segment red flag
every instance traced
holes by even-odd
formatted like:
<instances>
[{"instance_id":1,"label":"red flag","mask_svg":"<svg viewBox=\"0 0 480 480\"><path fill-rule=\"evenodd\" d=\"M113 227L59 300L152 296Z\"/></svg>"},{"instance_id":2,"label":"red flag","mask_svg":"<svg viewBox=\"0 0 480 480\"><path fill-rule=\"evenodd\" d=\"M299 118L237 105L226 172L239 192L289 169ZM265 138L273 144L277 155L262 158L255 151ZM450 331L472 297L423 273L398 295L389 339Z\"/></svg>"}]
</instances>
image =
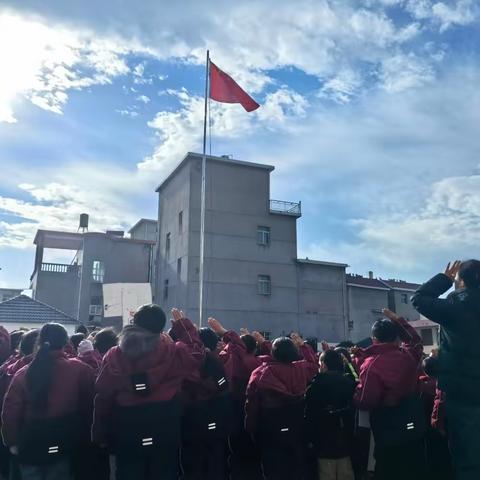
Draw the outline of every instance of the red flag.
<instances>
[{"instance_id":1,"label":"red flag","mask_svg":"<svg viewBox=\"0 0 480 480\"><path fill-rule=\"evenodd\" d=\"M213 63L210 60L210 98L216 101L224 103L240 103L247 112L255 111L260 105L241 88L231 77L221 70Z\"/></svg>"}]
</instances>

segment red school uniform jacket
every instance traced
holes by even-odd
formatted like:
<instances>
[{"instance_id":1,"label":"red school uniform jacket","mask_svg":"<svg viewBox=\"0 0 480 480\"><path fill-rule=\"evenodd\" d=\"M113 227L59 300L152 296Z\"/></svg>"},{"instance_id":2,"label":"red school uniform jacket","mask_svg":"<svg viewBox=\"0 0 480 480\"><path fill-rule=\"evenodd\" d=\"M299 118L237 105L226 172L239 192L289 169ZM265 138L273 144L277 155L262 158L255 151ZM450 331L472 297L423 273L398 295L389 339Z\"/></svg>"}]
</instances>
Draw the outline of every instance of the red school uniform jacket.
<instances>
[{"instance_id":1,"label":"red school uniform jacket","mask_svg":"<svg viewBox=\"0 0 480 480\"><path fill-rule=\"evenodd\" d=\"M303 397L309 384L317 372L318 367L315 361L315 355L312 348L306 345L300 349L305 359L286 364L277 361L272 358L266 361L252 373L247 387L245 409L246 416L245 421L246 430L254 434L259 426L259 417L262 409L277 407L296 398Z\"/></svg>"},{"instance_id":2,"label":"red school uniform jacket","mask_svg":"<svg viewBox=\"0 0 480 480\"><path fill-rule=\"evenodd\" d=\"M189 378L193 380L199 377L199 368L204 358L204 347L193 324L185 318L173 324L172 328L174 337L181 340L175 343L169 341L160 335L156 336L135 325L125 327L122 339L119 346L113 348L105 355L99 376L95 386L94 421L92 431L93 440L101 445L107 443L109 425L114 406L130 406L171 400L180 390L181 386L185 379ZM133 390L132 375L147 373L149 385L149 390L148 394L140 396Z\"/></svg>"},{"instance_id":3,"label":"red school uniform jacket","mask_svg":"<svg viewBox=\"0 0 480 480\"><path fill-rule=\"evenodd\" d=\"M417 389L418 371L423 351L422 340L415 330L405 319L401 318L397 323L403 344L399 346L395 344L385 343L375 344L364 350L363 354L364 358L360 368L360 376L354 398L355 405L362 410L372 410L381 406L396 406L399 402Z\"/></svg>"},{"instance_id":4,"label":"red school uniform jacket","mask_svg":"<svg viewBox=\"0 0 480 480\"><path fill-rule=\"evenodd\" d=\"M90 418L93 401L94 374L91 368L76 359L67 358L63 351L54 351L50 353L54 360L52 380L48 397L47 410L41 414L41 418L51 418L67 416L78 412L84 418ZM2 433L5 444L9 446L17 445L21 430L29 418L39 418L39 414L33 412L26 387L26 376L29 365L22 368L15 374L6 394L4 401L2 413Z\"/></svg>"}]
</instances>

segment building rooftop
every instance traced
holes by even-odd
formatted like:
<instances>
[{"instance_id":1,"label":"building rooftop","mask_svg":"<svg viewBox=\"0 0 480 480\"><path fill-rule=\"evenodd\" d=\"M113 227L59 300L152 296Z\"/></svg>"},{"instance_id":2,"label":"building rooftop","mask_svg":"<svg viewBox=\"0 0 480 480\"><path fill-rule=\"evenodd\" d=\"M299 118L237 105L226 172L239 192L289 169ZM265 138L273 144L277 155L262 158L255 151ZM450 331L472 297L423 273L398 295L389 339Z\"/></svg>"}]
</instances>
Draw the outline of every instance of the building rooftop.
<instances>
[{"instance_id":1,"label":"building rooftop","mask_svg":"<svg viewBox=\"0 0 480 480\"><path fill-rule=\"evenodd\" d=\"M375 289L387 291L390 289L383 283L380 280L372 278L364 277L360 275L350 274L346 274L346 281L347 285L358 287Z\"/></svg>"},{"instance_id":2,"label":"building rooftop","mask_svg":"<svg viewBox=\"0 0 480 480\"><path fill-rule=\"evenodd\" d=\"M228 156L218 156L206 155L207 161L221 162L226 163L239 165L254 168L258 168L263 169L269 171L273 171L275 167L270 165L256 163L238 160L231 158ZM196 159L201 162L203 155L200 153L188 152L182 160L175 168L169 176L157 187L156 192L159 192L173 177L189 159Z\"/></svg>"},{"instance_id":3,"label":"building rooftop","mask_svg":"<svg viewBox=\"0 0 480 480\"><path fill-rule=\"evenodd\" d=\"M60 311L53 307L31 298L25 295L20 295L8 300L0 303L0 324L11 323L24 323L28 324L35 323L42 324L50 322L54 322L64 324L74 324L79 323L75 319Z\"/></svg>"},{"instance_id":4,"label":"building rooftop","mask_svg":"<svg viewBox=\"0 0 480 480\"><path fill-rule=\"evenodd\" d=\"M341 268L347 268L349 265L342 263L330 262L326 261L312 260L308 258L302 259L298 258L296 261L298 262L296 263L306 264L319 265L336 267Z\"/></svg>"},{"instance_id":5,"label":"building rooftop","mask_svg":"<svg viewBox=\"0 0 480 480\"><path fill-rule=\"evenodd\" d=\"M156 224L158 223L157 220L151 219L141 218L141 219L137 221L135 225L132 226L128 232L129 233L130 233L135 230L138 226L144 223L153 224L157 225Z\"/></svg>"},{"instance_id":6,"label":"building rooftop","mask_svg":"<svg viewBox=\"0 0 480 480\"><path fill-rule=\"evenodd\" d=\"M83 238L87 236L106 236L115 241L135 243L140 243L155 244L154 241L147 240L133 239L119 235L120 232L111 231L107 232L90 232L80 233L45 230L37 230L37 231L33 244L48 248L71 250L80 250L82 247Z\"/></svg>"},{"instance_id":7,"label":"building rooftop","mask_svg":"<svg viewBox=\"0 0 480 480\"><path fill-rule=\"evenodd\" d=\"M389 287L389 288L398 290L415 291L421 286L420 284L412 283L401 280L391 279L386 280L384 279L379 279L382 283Z\"/></svg>"}]
</instances>

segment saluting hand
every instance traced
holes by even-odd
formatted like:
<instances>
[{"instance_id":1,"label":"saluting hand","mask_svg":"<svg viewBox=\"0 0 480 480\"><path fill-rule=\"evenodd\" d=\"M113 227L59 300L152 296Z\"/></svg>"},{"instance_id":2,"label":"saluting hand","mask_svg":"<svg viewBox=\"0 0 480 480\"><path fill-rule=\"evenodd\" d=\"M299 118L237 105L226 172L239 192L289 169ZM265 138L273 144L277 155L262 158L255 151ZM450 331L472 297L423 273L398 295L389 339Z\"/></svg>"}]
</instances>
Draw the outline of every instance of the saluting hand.
<instances>
[{"instance_id":1,"label":"saluting hand","mask_svg":"<svg viewBox=\"0 0 480 480\"><path fill-rule=\"evenodd\" d=\"M171 310L172 316L172 323L178 322L179 321L184 318L185 318L184 312L176 308L174 308Z\"/></svg>"},{"instance_id":2,"label":"saluting hand","mask_svg":"<svg viewBox=\"0 0 480 480\"><path fill-rule=\"evenodd\" d=\"M386 308L385 307L382 311L383 315L389 319L394 322L397 322L401 317L394 312Z\"/></svg>"},{"instance_id":3,"label":"saluting hand","mask_svg":"<svg viewBox=\"0 0 480 480\"><path fill-rule=\"evenodd\" d=\"M456 277L462 263L461 261L457 260L456 261L450 262L447 266L445 271L445 275L449 277L452 281L455 281Z\"/></svg>"},{"instance_id":4,"label":"saluting hand","mask_svg":"<svg viewBox=\"0 0 480 480\"><path fill-rule=\"evenodd\" d=\"M208 317L208 324L211 329L218 335L223 336L227 331L218 320L212 317Z\"/></svg>"}]
</instances>

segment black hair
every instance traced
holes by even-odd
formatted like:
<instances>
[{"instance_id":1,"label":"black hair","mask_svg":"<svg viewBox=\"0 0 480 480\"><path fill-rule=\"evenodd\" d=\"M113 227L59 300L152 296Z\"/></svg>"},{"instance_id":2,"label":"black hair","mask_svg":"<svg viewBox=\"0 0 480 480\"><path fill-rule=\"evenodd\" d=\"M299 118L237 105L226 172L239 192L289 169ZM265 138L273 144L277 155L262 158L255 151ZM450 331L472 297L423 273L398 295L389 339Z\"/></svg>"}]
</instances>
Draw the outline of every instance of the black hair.
<instances>
[{"instance_id":1,"label":"black hair","mask_svg":"<svg viewBox=\"0 0 480 480\"><path fill-rule=\"evenodd\" d=\"M24 334L25 334L25 330L15 330L10 333L10 345L11 353L15 353L17 350Z\"/></svg>"},{"instance_id":2,"label":"black hair","mask_svg":"<svg viewBox=\"0 0 480 480\"><path fill-rule=\"evenodd\" d=\"M399 334L397 326L394 323L387 319L382 319L375 322L372 327L372 337L376 338L380 343L391 343L397 340Z\"/></svg>"},{"instance_id":3,"label":"black hair","mask_svg":"<svg viewBox=\"0 0 480 480\"><path fill-rule=\"evenodd\" d=\"M133 319L133 323L153 333L161 333L165 327L166 321L166 317L165 313L162 308L158 305L154 304L147 304L138 308L134 315Z\"/></svg>"},{"instance_id":4,"label":"black hair","mask_svg":"<svg viewBox=\"0 0 480 480\"><path fill-rule=\"evenodd\" d=\"M34 359L28 367L26 375L26 384L27 394L29 397L34 411L41 412L47 410L48 400L48 394L52 380L53 366L53 359L50 354L51 351L58 351L63 349L68 341L68 334L66 330L62 325L55 323L46 323L40 330L38 339L39 347Z\"/></svg>"},{"instance_id":5,"label":"black hair","mask_svg":"<svg viewBox=\"0 0 480 480\"><path fill-rule=\"evenodd\" d=\"M248 334L245 334L241 336L241 338L246 347L246 350L248 354L254 353L256 351L257 347L257 343L255 339L252 335Z\"/></svg>"},{"instance_id":6,"label":"black hair","mask_svg":"<svg viewBox=\"0 0 480 480\"><path fill-rule=\"evenodd\" d=\"M352 361L352 359L350 353L347 349L347 348L337 346L333 349L337 352L342 356L346 358L346 359L350 364Z\"/></svg>"},{"instance_id":7,"label":"black hair","mask_svg":"<svg viewBox=\"0 0 480 480\"><path fill-rule=\"evenodd\" d=\"M426 357L423 361L423 367L424 371L428 376L433 378L437 378L439 373L439 363L438 358L430 356Z\"/></svg>"},{"instance_id":8,"label":"black hair","mask_svg":"<svg viewBox=\"0 0 480 480\"><path fill-rule=\"evenodd\" d=\"M320 357L321 362L325 364L329 371L333 371L344 372L344 364L343 360L342 355L339 351L330 349L322 353Z\"/></svg>"},{"instance_id":9,"label":"black hair","mask_svg":"<svg viewBox=\"0 0 480 480\"><path fill-rule=\"evenodd\" d=\"M81 324L76 327L75 333L82 333L86 336L87 336L89 332L87 327L85 325Z\"/></svg>"},{"instance_id":10,"label":"black hair","mask_svg":"<svg viewBox=\"0 0 480 480\"><path fill-rule=\"evenodd\" d=\"M478 260L472 259L467 261L462 262L458 274L459 278L463 281L466 288L480 288L480 261Z\"/></svg>"},{"instance_id":11,"label":"black hair","mask_svg":"<svg viewBox=\"0 0 480 480\"><path fill-rule=\"evenodd\" d=\"M217 335L213 330L207 327L204 327L199 329L199 336L201 340L205 347L207 347L212 353L216 350L218 343L219 339Z\"/></svg>"},{"instance_id":12,"label":"black hair","mask_svg":"<svg viewBox=\"0 0 480 480\"><path fill-rule=\"evenodd\" d=\"M83 341L85 338L85 334L81 333L75 333L70 337L70 341L75 349L76 351L78 348L78 346L82 340Z\"/></svg>"},{"instance_id":13,"label":"black hair","mask_svg":"<svg viewBox=\"0 0 480 480\"><path fill-rule=\"evenodd\" d=\"M21 354L24 356L27 356L33 354L39 333L39 329L32 329L24 334L21 340L19 349Z\"/></svg>"},{"instance_id":14,"label":"black hair","mask_svg":"<svg viewBox=\"0 0 480 480\"><path fill-rule=\"evenodd\" d=\"M347 349L354 347L355 345L352 341L346 340L348 341L343 341L337 344L336 348L340 348Z\"/></svg>"},{"instance_id":15,"label":"black hair","mask_svg":"<svg viewBox=\"0 0 480 480\"><path fill-rule=\"evenodd\" d=\"M279 337L273 342L272 347L272 357L282 363L291 363L300 359L300 356L297 348L291 339L287 337Z\"/></svg>"},{"instance_id":16,"label":"black hair","mask_svg":"<svg viewBox=\"0 0 480 480\"><path fill-rule=\"evenodd\" d=\"M318 353L318 339L315 337L307 337L306 341L305 339L305 344L309 345L313 349L315 353Z\"/></svg>"},{"instance_id":17,"label":"black hair","mask_svg":"<svg viewBox=\"0 0 480 480\"><path fill-rule=\"evenodd\" d=\"M100 330L96 333L93 339L93 346L101 355L105 355L111 348L115 347L118 343L118 337L114 329L110 327L108 327Z\"/></svg>"}]
</instances>

